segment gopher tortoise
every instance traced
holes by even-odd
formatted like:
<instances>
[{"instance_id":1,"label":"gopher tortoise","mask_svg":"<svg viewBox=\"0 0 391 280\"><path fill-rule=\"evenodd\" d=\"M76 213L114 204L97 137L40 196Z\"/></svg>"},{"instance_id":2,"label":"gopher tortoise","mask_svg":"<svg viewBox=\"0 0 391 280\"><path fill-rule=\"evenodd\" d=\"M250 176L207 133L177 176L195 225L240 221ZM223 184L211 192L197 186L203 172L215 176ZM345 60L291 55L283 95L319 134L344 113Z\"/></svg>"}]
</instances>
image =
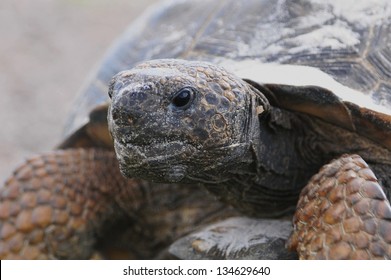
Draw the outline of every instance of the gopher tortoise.
<instances>
[{"instance_id":1,"label":"gopher tortoise","mask_svg":"<svg viewBox=\"0 0 391 280\"><path fill-rule=\"evenodd\" d=\"M243 1L168 1L150 10L133 23L108 54L81 94L70 117L63 140L56 150L29 159L16 169L0 190L0 259L171 258L219 258L386 259L391 259L391 209L389 204L391 185L391 71L391 4L387 1L359 1L305 0L289 1L247 0Z\"/></svg>"}]
</instances>

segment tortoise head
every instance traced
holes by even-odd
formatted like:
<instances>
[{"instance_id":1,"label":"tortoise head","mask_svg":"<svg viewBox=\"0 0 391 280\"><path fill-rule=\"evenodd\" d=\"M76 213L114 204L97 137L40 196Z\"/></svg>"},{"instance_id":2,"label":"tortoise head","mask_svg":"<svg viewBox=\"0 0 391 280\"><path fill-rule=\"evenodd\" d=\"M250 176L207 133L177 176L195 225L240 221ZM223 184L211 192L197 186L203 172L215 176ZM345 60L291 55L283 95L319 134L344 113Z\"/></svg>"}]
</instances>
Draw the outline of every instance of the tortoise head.
<instances>
[{"instance_id":1,"label":"tortoise head","mask_svg":"<svg viewBox=\"0 0 391 280\"><path fill-rule=\"evenodd\" d=\"M112 100L108 115L109 129L113 137L115 150L120 164L120 170L127 177L141 178L161 182L196 181L201 178L205 181L215 182L224 179L224 175L242 164L249 164L248 156L250 151L251 134L253 130L253 112L261 107L267 108L267 101L261 95L255 96L252 86L217 66L204 62L197 62L167 59L144 62L131 70L120 72L111 80L109 95Z\"/></svg>"}]
</instances>

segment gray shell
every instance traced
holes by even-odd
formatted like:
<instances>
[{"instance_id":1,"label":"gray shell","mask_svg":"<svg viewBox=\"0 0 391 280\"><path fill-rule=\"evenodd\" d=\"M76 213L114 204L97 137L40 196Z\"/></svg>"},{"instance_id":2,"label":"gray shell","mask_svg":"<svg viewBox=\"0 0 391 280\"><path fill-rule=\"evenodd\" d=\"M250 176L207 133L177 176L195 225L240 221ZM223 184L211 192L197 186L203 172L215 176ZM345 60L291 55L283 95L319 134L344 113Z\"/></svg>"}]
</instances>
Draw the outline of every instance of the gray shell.
<instances>
[{"instance_id":1,"label":"gray shell","mask_svg":"<svg viewBox=\"0 0 391 280\"><path fill-rule=\"evenodd\" d=\"M178 58L210 61L219 64L228 65L236 61L250 60L255 62L306 65L316 67L327 73L343 85L371 95L376 102L388 106L391 102L391 3L386 0L373 1L303 0L269 1L271 0L215 1L169 1L152 8L132 24L106 55L96 73L91 76L75 105L65 130L64 140L59 147L64 148L74 146L112 146L106 128L106 108L108 100L107 91L110 78L119 71L132 68L137 62L160 58Z\"/></svg>"}]
</instances>

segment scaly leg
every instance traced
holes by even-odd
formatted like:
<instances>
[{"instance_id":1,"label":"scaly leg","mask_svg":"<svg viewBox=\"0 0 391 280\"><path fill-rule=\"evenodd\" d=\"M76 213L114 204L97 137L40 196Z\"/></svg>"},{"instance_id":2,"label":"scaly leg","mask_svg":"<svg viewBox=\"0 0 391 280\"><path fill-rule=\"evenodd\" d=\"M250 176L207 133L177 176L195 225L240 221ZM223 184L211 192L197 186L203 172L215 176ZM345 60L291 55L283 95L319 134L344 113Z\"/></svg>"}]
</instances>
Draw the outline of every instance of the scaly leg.
<instances>
[{"instance_id":1,"label":"scaly leg","mask_svg":"<svg viewBox=\"0 0 391 280\"><path fill-rule=\"evenodd\" d=\"M190 231L199 224L230 215L225 207L209 198L197 188L176 185L150 184L143 181L125 179L120 174L117 161L112 151L73 149L56 151L30 159L17 169L0 190L0 259L90 259L103 242L104 251L110 250L111 243L118 247L134 249L135 255L149 258L156 257L160 250L185 233ZM114 240L123 233L118 231L124 230L123 240Z\"/></svg>"},{"instance_id":2,"label":"scaly leg","mask_svg":"<svg viewBox=\"0 0 391 280\"><path fill-rule=\"evenodd\" d=\"M391 210L390 205L384 193L375 176L363 159L357 155L345 155L323 167L311 180L302 192L293 221L294 225L294 232L291 236L287 246L291 249L296 249L301 259L391 259Z\"/></svg>"}]
</instances>

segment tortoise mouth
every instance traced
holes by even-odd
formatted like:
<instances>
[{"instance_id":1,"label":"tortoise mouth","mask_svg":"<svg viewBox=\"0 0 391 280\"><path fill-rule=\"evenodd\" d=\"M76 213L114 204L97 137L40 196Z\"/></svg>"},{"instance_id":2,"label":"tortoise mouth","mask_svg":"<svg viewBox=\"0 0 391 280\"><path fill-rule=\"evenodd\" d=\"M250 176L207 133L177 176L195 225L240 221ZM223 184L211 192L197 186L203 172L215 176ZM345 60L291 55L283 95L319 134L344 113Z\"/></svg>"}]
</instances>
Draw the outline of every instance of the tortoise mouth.
<instances>
[{"instance_id":1,"label":"tortoise mouth","mask_svg":"<svg viewBox=\"0 0 391 280\"><path fill-rule=\"evenodd\" d=\"M160 142L135 144L130 142L122 143L114 140L114 146L119 163L121 172L125 177L132 178L138 178L156 182L178 182L184 179L187 174L187 167L190 161L196 150L194 146L188 143L184 143L180 141L166 141Z\"/></svg>"}]
</instances>

